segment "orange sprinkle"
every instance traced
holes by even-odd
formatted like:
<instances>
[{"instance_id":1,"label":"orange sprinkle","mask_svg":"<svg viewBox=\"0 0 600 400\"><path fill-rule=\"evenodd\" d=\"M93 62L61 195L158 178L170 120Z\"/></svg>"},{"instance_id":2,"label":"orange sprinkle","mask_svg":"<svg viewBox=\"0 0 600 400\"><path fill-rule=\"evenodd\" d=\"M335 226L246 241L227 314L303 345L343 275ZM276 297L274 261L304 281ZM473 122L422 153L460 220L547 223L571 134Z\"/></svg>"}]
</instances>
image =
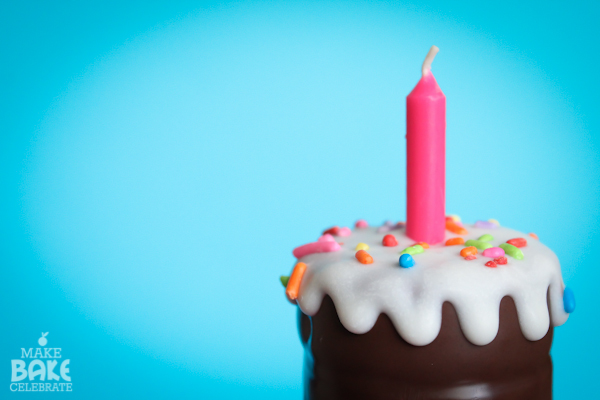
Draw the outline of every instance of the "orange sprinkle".
<instances>
[{"instance_id":1,"label":"orange sprinkle","mask_svg":"<svg viewBox=\"0 0 600 400\"><path fill-rule=\"evenodd\" d=\"M476 255L478 253L477 248L473 246L468 246L470 247L466 247L461 250L460 255L463 257L467 257L472 255Z\"/></svg>"},{"instance_id":2,"label":"orange sprinkle","mask_svg":"<svg viewBox=\"0 0 600 400\"><path fill-rule=\"evenodd\" d=\"M295 266L288 282L286 289L286 293L289 299L293 300L297 299L301 282L304 274L306 270L307 266L304 262L298 262Z\"/></svg>"},{"instance_id":3,"label":"orange sprinkle","mask_svg":"<svg viewBox=\"0 0 600 400\"><path fill-rule=\"evenodd\" d=\"M430 247L428 243L424 242L418 242L413 245L413 246L416 245L420 245L425 249L429 249Z\"/></svg>"},{"instance_id":4,"label":"orange sprinkle","mask_svg":"<svg viewBox=\"0 0 600 400\"><path fill-rule=\"evenodd\" d=\"M373 259L371 255L370 255L364 250L358 250L360 251L356 252L355 256L358 261L363 264L371 264L373 263Z\"/></svg>"},{"instance_id":5,"label":"orange sprinkle","mask_svg":"<svg viewBox=\"0 0 600 400\"><path fill-rule=\"evenodd\" d=\"M445 246L460 245L464 244L465 243L464 239L460 237L458 237L449 239L445 242Z\"/></svg>"},{"instance_id":6,"label":"orange sprinkle","mask_svg":"<svg viewBox=\"0 0 600 400\"><path fill-rule=\"evenodd\" d=\"M458 225L451 219L447 219L445 223L445 225L446 229L453 233L461 235L465 235L469 232L464 228Z\"/></svg>"},{"instance_id":7,"label":"orange sprinkle","mask_svg":"<svg viewBox=\"0 0 600 400\"><path fill-rule=\"evenodd\" d=\"M539 237L534 233L529 233L529 236L533 237L534 239L539 240Z\"/></svg>"}]
</instances>

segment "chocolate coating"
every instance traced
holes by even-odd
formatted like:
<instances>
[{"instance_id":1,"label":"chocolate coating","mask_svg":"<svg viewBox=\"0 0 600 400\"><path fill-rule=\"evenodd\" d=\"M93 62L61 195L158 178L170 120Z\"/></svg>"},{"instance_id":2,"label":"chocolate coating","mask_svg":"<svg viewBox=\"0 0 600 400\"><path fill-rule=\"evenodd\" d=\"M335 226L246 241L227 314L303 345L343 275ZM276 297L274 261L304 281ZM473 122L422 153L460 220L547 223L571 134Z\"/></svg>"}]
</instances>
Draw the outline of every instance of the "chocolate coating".
<instances>
[{"instance_id":1,"label":"chocolate coating","mask_svg":"<svg viewBox=\"0 0 600 400\"><path fill-rule=\"evenodd\" d=\"M442 326L438 337L428 346L413 346L402 339L386 314L380 315L374 327L367 333L358 335L348 332L340 322L333 301L326 295L318 313L312 318L299 311L299 327L301 339L305 349L304 376L305 399L329 399L415 400L440 399L549 400L552 396L552 362L549 354L553 335L552 327L540 341L529 341L522 335L514 302L509 296L502 299L500 306L500 324L497 337L487 346L478 346L469 342L462 333L456 311L450 303L444 302L442 309Z\"/></svg>"}]
</instances>

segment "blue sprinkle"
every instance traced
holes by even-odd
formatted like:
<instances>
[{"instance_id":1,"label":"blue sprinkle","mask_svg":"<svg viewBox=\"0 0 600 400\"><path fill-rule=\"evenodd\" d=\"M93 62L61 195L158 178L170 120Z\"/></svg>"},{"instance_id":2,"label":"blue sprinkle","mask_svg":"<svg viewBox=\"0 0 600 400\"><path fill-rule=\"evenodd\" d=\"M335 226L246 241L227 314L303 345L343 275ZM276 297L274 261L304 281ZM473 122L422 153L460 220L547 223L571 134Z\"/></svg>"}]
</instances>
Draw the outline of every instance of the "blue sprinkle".
<instances>
[{"instance_id":1,"label":"blue sprinkle","mask_svg":"<svg viewBox=\"0 0 600 400\"><path fill-rule=\"evenodd\" d=\"M414 266L415 264L415 262L413 258L410 254L404 254L400 256L399 261L399 265L404 268L409 268Z\"/></svg>"},{"instance_id":2,"label":"blue sprinkle","mask_svg":"<svg viewBox=\"0 0 600 400\"><path fill-rule=\"evenodd\" d=\"M569 288L565 288L564 290L563 297L564 310L568 313L572 313L575 309L576 305L575 298L573 290Z\"/></svg>"}]
</instances>

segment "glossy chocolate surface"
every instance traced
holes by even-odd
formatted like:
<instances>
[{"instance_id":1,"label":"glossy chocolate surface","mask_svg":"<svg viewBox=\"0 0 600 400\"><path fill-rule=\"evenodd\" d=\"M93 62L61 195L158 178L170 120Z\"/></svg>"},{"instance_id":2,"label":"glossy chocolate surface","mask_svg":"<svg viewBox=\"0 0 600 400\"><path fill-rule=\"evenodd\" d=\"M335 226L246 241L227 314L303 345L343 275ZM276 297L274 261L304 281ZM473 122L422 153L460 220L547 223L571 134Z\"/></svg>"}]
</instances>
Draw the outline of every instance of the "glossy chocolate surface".
<instances>
[{"instance_id":1,"label":"glossy chocolate surface","mask_svg":"<svg viewBox=\"0 0 600 400\"><path fill-rule=\"evenodd\" d=\"M397 332L390 319L384 314L380 315L375 325L369 332L359 335L348 332L340 323L332 299L326 296L318 313L311 318L299 311L299 322L300 334L305 350L304 380L305 399L374 399L414 400L441 399L547 400L552 398L552 362L549 354L553 332L552 327L540 341L529 341L522 335L513 299L505 296L500 305L500 325L497 337L488 345L478 346L469 342L462 333L454 306L447 302L442 306L442 326L438 337L428 346L414 346L404 341Z\"/></svg>"}]
</instances>

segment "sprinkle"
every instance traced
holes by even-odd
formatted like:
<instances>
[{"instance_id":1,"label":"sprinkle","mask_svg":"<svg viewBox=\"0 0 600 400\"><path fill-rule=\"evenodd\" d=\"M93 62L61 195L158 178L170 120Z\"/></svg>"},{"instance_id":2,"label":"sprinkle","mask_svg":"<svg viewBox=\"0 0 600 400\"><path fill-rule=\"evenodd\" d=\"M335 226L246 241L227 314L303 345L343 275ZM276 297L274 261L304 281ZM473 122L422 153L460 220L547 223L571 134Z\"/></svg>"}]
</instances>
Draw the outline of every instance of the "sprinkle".
<instances>
[{"instance_id":1,"label":"sprinkle","mask_svg":"<svg viewBox=\"0 0 600 400\"><path fill-rule=\"evenodd\" d=\"M339 230L339 227L335 226L333 227L328 229L323 232L323 235L328 234L333 235L337 235Z\"/></svg>"},{"instance_id":2,"label":"sprinkle","mask_svg":"<svg viewBox=\"0 0 600 400\"><path fill-rule=\"evenodd\" d=\"M505 255L505 251L502 248L498 247L492 247L485 249L482 254L485 257L496 258L501 257Z\"/></svg>"},{"instance_id":3,"label":"sprinkle","mask_svg":"<svg viewBox=\"0 0 600 400\"><path fill-rule=\"evenodd\" d=\"M289 280L290 278L291 277L282 275L281 277L280 275L280 280L284 288L286 288Z\"/></svg>"},{"instance_id":4,"label":"sprinkle","mask_svg":"<svg viewBox=\"0 0 600 400\"><path fill-rule=\"evenodd\" d=\"M497 266L497 264L493 261L489 261L485 263L485 266L492 268L496 268Z\"/></svg>"},{"instance_id":5,"label":"sprinkle","mask_svg":"<svg viewBox=\"0 0 600 400\"><path fill-rule=\"evenodd\" d=\"M369 245L365 243L361 242L356 245L355 250L367 250L369 249Z\"/></svg>"},{"instance_id":6,"label":"sprinkle","mask_svg":"<svg viewBox=\"0 0 600 400\"><path fill-rule=\"evenodd\" d=\"M377 229L377 233L383 233L391 231L394 227L394 223L391 221L386 221L378 228Z\"/></svg>"},{"instance_id":7,"label":"sprinkle","mask_svg":"<svg viewBox=\"0 0 600 400\"><path fill-rule=\"evenodd\" d=\"M409 254L404 254L400 256L399 261L399 265L404 268L409 268L414 266L415 264L414 258Z\"/></svg>"},{"instance_id":8,"label":"sprinkle","mask_svg":"<svg viewBox=\"0 0 600 400\"><path fill-rule=\"evenodd\" d=\"M492 235L488 234L485 234L481 236L476 240L487 242L492 241L494 239Z\"/></svg>"},{"instance_id":9,"label":"sprinkle","mask_svg":"<svg viewBox=\"0 0 600 400\"><path fill-rule=\"evenodd\" d=\"M464 228L460 226L454 221L451 219L447 219L445 225L446 229L453 233L461 235L465 235L469 232Z\"/></svg>"},{"instance_id":10,"label":"sprinkle","mask_svg":"<svg viewBox=\"0 0 600 400\"><path fill-rule=\"evenodd\" d=\"M397 222L395 226L391 229L401 229L405 228L406 224L404 222L400 221L401 222Z\"/></svg>"},{"instance_id":11,"label":"sprinkle","mask_svg":"<svg viewBox=\"0 0 600 400\"><path fill-rule=\"evenodd\" d=\"M467 240L465 243L466 246L473 246L480 250L484 250L493 247L493 245L487 242L476 240L470 239L472 240Z\"/></svg>"},{"instance_id":12,"label":"sprinkle","mask_svg":"<svg viewBox=\"0 0 600 400\"><path fill-rule=\"evenodd\" d=\"M454 222L459 223L461 222L461 218L457 215L448 215L447 218L451 218Z\"/></svg>"},{"instance_id":13,"label":"sprinkle","mask_svg":"<svg viewBox=\"0 0 600 400\"><path fill-rule=\"evenodd\" d=\"M415 245L419 245L425 249L429 249L430 247L428 243L424 242L418 242L413 245L413 246Z\"/></svg>"},{"instance_id":14,"label":"sprinkle","mask_svg":"<svg viewBox=\"0 0 600 400\"><path fill-rule=\"evenodd\" d=\"M464 244L464 239L460 237L458 237L449 239L445 242L445 246L460 245Z\"/></svg>"},{"instance_id":15,"label":"sprinkle","mask_svg":"<svg viewBox=\"0 0 600 400\"><path fill-rule=\"evenodd\" d=\"M569 313L569 314L573 312L575 310L576 304L573 290L569 288L565 287L563 295L563 303L565 312Z\"/></svg>"},{"instance_id":16,"label":"sprinkle","mask_svg":"<svg viewBox=\"0 0 600 400\"><path fill-rule=\"evenodd\" d=\"M472 260L477 259L477 256L475 255L470 255L464 258L464 259L468 261Z\"/></svg>"},{"instance_id":17,"label":"sprinkle","mask_svg":"<svg viewBox=\"0 0 600 400\"><path fill-rule=\"evenodd\" d=\"M407 254L414 255L419 254L424 252L424 250L422 246L417 244L417 245L412 246L408 247L401 252L400 254Z\"/></svg>"},{"instance_id":18,"label":"sprinkle","mask_svg":"<svg viewBox=\"0 0 600 400\"><path fill-rule=\"evenodd\" d=\"M463 248L460 252L460 255L463 257L467 257L472 255L476 255L478 253L477 248L473 246Z\"/></svg>"},{"instance_id":19,"label":"sprinkle","mask_svg":"<svg viewBox=\"0 0 600 400\"><path fill-rule=\"evenodd\" d=\"M337 235L341 237L347 237L351 235L352 233L352 232L348 227L344 227L339 229Z\"/></svg>"},{"instance_id":20,"label":"sprinkle","mask_svg":"<svg viewBox=\"0 0 600 400\"><path fill-rule=\"evenodd\" d=\"M362 219L359 220L355 222L355 228L367 228L369 226L366 220Z\"/></svg>"},{"instance_id":21,"label":"sprinkle","mask_svg":"<svg viewBox=\"0 0 600 400\"><path fill-rule=\"evenodd\" d=\"M331 234L323 234L318 240L318 242L331 242L335 241L335 240Z\"/></svg>"},{"instance_id":22,"label":"sprinkle","mask_svg":"<svg viewBox=\"0 0 600 400\"><path fill-rule=\"evenodd\" d=\"M496 262L496 264L501 265L506 265L508 261L506 257L502 256L503 257L496 258L492 261Z\"/></svg>"},{"instance_id":23,"label":"sprinkle","mask_svg":"<svg viewBox=\"0 0 600 400\"><path fill-rule=\"evenodd\" d=\"M535 239L538 240L539 240L539 238L537 234L533 233L529 233L529 237L530 236Z\"/></svg>"},{"instance_id":24,"label":"sprinkle","mask_svg":"<svg viewBox=\"0 0 600 400\"><path fill-rule=\"evenodd\" d=\"M372 264L373 260L372 256L368 254L365 250L360 250L356 252L355 256L358 261L363 264Z\"/></svg>"},{"instance_id":25,"label":"sprinkle","mask_svg":"<svg viewBox=\"0 0 600 400\"><path fill-rule=\"evenodd\" d=\"M301 282L304 274L306 271L307 265L299 261L295 266L289 279L286 290L286 293L289 299L293 300L297 299Z\"/></svg>"},{"instance_id":26,"label":"sprinkle","mask_svg":"<svg viewBox=\"0 0 600 400\"><path fill-rule=\"evenodd\" d=\"M516 238L508 240L506 242L516 247L521 248L527 246L527 242L526 239L522 238Z\"/></svg>"},{"instance_id":27,"label":"sprinkle","mask_svg":"<svg viewBox=\"0 0 600 400\"><path fill-rule=\"evenodd\" d=\"M498 227L499 226L492 222L479 220L475 223L475 227L478 228L490 229L494 229Z\"/></svg>"},{"instance_id":28,"label":"sprinkle","mask_svg":"<svg viewBox=\"0 0 600 400\"><path fill-rule=\"evenodd\" d=\"M505 253L514 258L518 260L523 260L524 256L521 250L513 245L506 243L504 243L499 245L505 252Z\"/></svg>"},{"instance_id":29,"label":"sprinkle","mask_svg":"<svg viewBox=\"0 0 600 400\"><path fill-rule=\"evenodd\" d=\"M498 226L500 226L500 222L499 224L498 220L494 219L490 219L487 221L495 224Z\"/></svg>"},{"instance_id":30,"label":"sprinkle","mask_svg":"<svg viewBox=\"0 0 600 400\"><path fill-rule=\"evenodd\" d=\"M339 251L341 248L337 242L333 241L320 241L306 244L298 247L293 250L293 254L296 258L300 258L310 254L318 253Z\"/></svg>"},{"instance_id":31,"label":"sprinkle","mask_svg":"<svg viewBox=\"0 0 600 400\"><path fill-rule=\"evenodd\" d=\"M389 234L388 234L384 236L382 242L383 246L390 247L394 247L398 245L398 243L396 239L393 235Z\"/></svg>"}]
</instances>

